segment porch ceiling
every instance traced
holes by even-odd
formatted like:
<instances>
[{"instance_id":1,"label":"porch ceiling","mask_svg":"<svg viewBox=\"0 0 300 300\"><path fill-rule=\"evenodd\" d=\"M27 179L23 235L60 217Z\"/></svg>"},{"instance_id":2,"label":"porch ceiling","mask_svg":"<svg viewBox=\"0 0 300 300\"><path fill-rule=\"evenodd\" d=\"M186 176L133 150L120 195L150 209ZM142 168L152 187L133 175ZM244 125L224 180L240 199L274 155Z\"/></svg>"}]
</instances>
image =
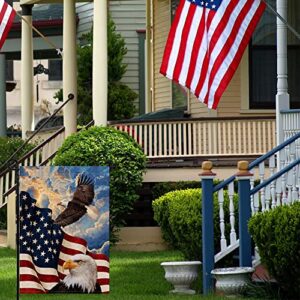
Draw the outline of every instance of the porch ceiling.
<instances>
[{"instance_id":1,"label":"porch ceiling","mask_svg":"<svg viewBox=\"0 0 300 300\"><path fill-rule=\"evenodd\" d=\"M20 5L27 4L41 4L58 3L63 3L63 0L20 0ZM94 1L88 0L74 0L77 2L92 2Z\"/></svg>"}]
</instances>

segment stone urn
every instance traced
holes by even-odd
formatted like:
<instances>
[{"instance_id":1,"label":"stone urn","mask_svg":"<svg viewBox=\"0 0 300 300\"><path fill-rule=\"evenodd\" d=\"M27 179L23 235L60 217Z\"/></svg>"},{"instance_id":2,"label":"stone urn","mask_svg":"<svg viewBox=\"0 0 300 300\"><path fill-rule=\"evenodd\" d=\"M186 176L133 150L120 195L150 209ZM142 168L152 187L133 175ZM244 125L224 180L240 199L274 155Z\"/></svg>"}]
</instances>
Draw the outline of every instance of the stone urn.
<instances>
[{"instance_id":1,"label":"stone urn","mask_svg":"<svg viewBox=\"0 0 300 300\"><path fill-rule=\"evenodd\" d=\"M192 289L190 288L191 284L197 279L198 275L198 270L201 263L200 261L180 261L176 262L164 262L160 264L165 269L165 277L167 281L171 283L174 287L174 289L170 291L170 293L193 294L197 293Z\"/></svg>"},{"instance_id":2,"label":"stone urn","mask_svg":"<svg viewBox=\"0 0 300 300\"><path fill-rule=\"evenodd\" d=\"M216 291L219 293L229 297L233 297L244 292L247 286L250 282L251 275L254 271L254 268L250 267L234 267L230 268L224 268L216 269L212 270L211 274L213 275L216 280Z\"/></svg>"}]
</instances>

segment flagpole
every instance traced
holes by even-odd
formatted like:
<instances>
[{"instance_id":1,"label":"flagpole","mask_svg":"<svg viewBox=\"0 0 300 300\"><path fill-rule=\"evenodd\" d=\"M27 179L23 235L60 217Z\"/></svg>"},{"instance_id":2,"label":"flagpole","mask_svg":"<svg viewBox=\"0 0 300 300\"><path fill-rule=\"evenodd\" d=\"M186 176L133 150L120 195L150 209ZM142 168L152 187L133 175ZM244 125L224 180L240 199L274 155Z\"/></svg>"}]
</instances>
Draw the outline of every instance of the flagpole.
<instances>
[{"instance_id":1,"label":"flagpole","mask_svg":"<svg viewBox=\"0 0 300 300\"><path fill-rule=\"evenodd\" d=\"M266 5L269 10L284 23L291 32L300 40L300 34L289 24L287 20L282 17L271 5L264 0L262 0Z\"/></svg>"}]
</instances>

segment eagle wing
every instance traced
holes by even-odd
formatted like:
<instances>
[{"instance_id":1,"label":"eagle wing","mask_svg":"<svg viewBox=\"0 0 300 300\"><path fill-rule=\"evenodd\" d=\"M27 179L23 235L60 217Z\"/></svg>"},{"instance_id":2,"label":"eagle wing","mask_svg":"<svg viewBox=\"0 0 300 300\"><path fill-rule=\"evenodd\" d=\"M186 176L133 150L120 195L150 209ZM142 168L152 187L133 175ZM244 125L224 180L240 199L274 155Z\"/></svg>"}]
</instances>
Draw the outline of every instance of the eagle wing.
<instances>
[{"instance_id":1,"label":"eagle wing","mask_svg":"<svg viewBox=\"0 0 300 300\"><path fill-rule=\"evenodd\" d=\"M67 208L56 218L54 222L59 225L63 227L64 227L73 223L77 221L83 216L86 214L87 210L84 205L80 205L71 201L68 204Z\"/></svg>"}]
</instances>

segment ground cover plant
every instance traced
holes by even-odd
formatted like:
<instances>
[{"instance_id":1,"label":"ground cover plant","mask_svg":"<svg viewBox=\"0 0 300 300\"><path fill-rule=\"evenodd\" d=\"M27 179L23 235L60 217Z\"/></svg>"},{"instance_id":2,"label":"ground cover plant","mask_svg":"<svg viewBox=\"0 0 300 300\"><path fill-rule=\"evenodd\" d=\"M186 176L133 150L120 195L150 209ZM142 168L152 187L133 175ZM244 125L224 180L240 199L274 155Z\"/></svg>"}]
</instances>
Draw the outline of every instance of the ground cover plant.
<instances>
[{"instance_id":1,"label":"ground cover plant","mask_svg":"<svg viewBox=\"0 0 300 300\"><path fill-rule=\"evenodd\" d=\"M225 298L212 295L205 297L201 295L190 296L176 295L168 294L171 287L164 278L164 272L159 263L166 261L182 260L181 253L174 251L146 252L129 252L111 251L110 260L110 286L111 292L106 295L46 295L21 295L20 300L94 300L102 298L108 300L112 299L129 300L153 300L157 299L161 300L166 299L211 299L220 300ZM16 287L15 282L16 277L15 268L16 263L15 256L15 251L4 248L0 248L0 300L14 300Z\"/></svg>"}]
</instances>

